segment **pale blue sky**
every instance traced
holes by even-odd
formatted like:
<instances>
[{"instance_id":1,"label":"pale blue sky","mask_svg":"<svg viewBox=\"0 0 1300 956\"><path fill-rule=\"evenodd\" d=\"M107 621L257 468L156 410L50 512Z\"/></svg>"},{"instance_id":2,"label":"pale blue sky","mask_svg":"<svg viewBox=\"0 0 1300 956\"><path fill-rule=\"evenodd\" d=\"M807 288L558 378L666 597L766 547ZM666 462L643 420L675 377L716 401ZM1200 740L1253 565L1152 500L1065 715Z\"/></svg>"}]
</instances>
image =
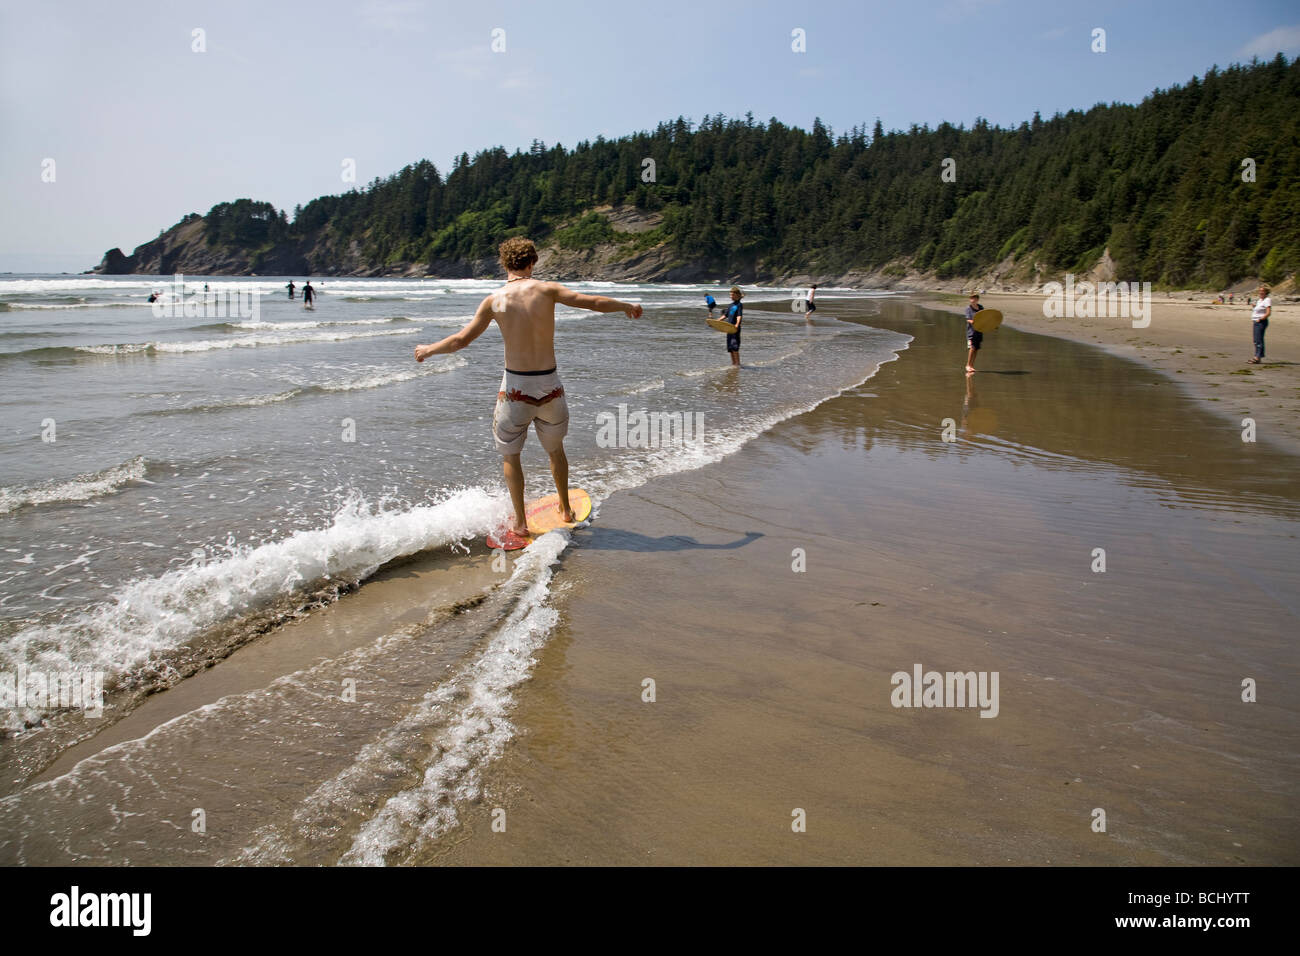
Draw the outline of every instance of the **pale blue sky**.
<instances>
[{"instance_id":1,"label":"pale blue sky","mask_svg":"<svg viewBox=\"0 0 1300 956\"><path fill-rule=\"evenodd\" d=\"M247 197L287 207L348 188L339 178L343 159L355 159L360 184L426 157L445 172L454 156L499 144L510 148L622 135L675 117L722 113L807 126L818 116L838 131L880 117L887 129L985 117L1001 125L1101 102L1135 102L1153 89L1183 82L1213 66L1300 52L1300 8L1294 2L1223 2L1162 0L1090 3L977 0L896 3L784 0L511 3L369 0L312 2L144 0L0 1L0 271L81 271L114 245L128 252L189 212L205 212L217 202ZM1107 53L1090 52L1094 27L1107 29ZM806 31L807 53L791 52L791 30ZM489 49L494 28L505 29L505 53ZM42 183L42 160L54 158L56 182ZM206 53L192 52L194 28L206 31Z\"/></svg>"}]
</instances>

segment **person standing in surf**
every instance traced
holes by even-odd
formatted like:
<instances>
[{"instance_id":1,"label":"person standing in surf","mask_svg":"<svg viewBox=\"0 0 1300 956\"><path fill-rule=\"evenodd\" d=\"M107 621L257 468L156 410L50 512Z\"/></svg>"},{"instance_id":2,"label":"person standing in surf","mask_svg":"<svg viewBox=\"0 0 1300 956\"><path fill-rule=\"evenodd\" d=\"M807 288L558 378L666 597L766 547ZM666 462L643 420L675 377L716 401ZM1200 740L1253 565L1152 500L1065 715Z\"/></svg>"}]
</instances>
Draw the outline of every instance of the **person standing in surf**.
<instances>
[{"instance_id":1,"label":"person standing in surf","mask_svg":"<svg viewBox=\"0 0 1300 956\"><path fill-rule=\"evenodd\" d=\"M743 297L743 293L737 285L730 288L732 302L727 308L723 320L736 326L736 332L728 333L726 339L726 347L731 359L732 365L739 367L740 331L743 314L743 307L740 301Z\"/></svg>"},{"instance_id":2,"label":"person standing in surf","mask_svg":"<svg viewBox=\"0 0 1300 956\"><path fill-rule=\"evenodd\" d=\"M709 314L709 318L714 318L714 311L716 307L716 299L710 294L706 294L705 299L705 303Z\"/></svg>"},{"instance_id":3,"label":"person standing in surf","mask_svg":"<svg viewBox=\"0 0 1300 956\"><path fill-rule=\"evenodd\" d=\"M809 314L816 311L815 297L818 286L816 284L812 284L811 286L805 302L805 311Z\"/></svg>"},{"instance_id":4,"label":"person standing in surf","mask_svg":"<svg viewBox=\"0 0 1300 956\"><path fill-rule=\"evenodd\" d=\"M288 294L288 298L292 301L295 297L295 283L291 280L287 285Z\"/></svg>"},{"instance_id":5,"label":"person standing in surf","mask_svg":"<svg viewBox=\"0 0 1300 956\"><path fill-rule=\"evenodd\" d=\"M514 509L512 523L501 543L508 551L528 540L524 495L525 481L520 456L531 423L535 428L540 442L548 454L562 518L571 523L575 516L568 497L568 463L562 443L568 428L569 413L564 389L557 372L554 344L556 304L603 313L624 312L629 318L641 318L642 306L606 297L575 292L558 283L541 281L531 277L538 256L533 241L520 237L508 239L499 246L499 259L507 274L507 283L481 301L472 320L458 332L434 344L416 346L415 358L418 363L433 355L450 354L471 345L495 318L504 342L505 369L496 400L492 428L495 444L503 459L503 471Z\"/></svg>"},{"instance_id":6,"label":"person standing in surf","mask_svg":"<svg viewBox=\"0 0 1300 956\"><path fill-rule=\"evenodd\" d=\"M314 309L314 299L315 291L308 279L303 288L303 300L305 309Z\"/></svg>"},{"instance_id":7,"label":"person standing in surf","mask_svg":"<svg viewBox=\"0 0 1300 956\"><path fill-rule=\"evenodd\" d=\"M968 357L965 371L970 375L976 371L974 365L975 358L982 344L983 334L974 328L974 321L975 315L984 308L979 302L979 294L972 294L969 298L969 303L965 310L966 326L966 334L968 341Z\"/></svg>"}]
</instances>

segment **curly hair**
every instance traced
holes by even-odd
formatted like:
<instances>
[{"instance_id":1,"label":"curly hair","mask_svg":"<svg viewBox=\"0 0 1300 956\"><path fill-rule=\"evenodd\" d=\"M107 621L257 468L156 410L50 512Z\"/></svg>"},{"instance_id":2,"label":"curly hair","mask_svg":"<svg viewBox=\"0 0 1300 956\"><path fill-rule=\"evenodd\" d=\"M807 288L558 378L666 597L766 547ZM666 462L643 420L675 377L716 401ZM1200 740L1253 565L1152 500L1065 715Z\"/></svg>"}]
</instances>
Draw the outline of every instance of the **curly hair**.
<instances>
[{"instance_id":1,"label":"curly hair","mask_svg":"<svg viewBox=\"0 0 1300 956\"><path fill-rule=\"evenodd\" d=\"M521 237L515 237L505 240L499 247L499 254L500 262L507 271L522 271L537 261L538 257L536 249L532 240Z\"/></svg>"}]
</instances>

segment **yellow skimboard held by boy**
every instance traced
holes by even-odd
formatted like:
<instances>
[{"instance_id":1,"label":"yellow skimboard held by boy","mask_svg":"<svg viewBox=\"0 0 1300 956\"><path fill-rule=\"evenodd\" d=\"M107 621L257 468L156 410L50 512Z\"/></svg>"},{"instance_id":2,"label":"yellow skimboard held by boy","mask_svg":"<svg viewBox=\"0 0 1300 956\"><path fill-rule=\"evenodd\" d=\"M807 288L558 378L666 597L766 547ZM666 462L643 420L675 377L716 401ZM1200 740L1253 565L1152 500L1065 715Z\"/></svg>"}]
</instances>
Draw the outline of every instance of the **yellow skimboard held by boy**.
<instances>
[{"instance_id":1,"label":"yellow skimboard held by boy","mask_svg":"<svg viewBox=\"0 0 1300 956\"><path fill-rule=\"evenodd\" d=\"M1002 324L1003 316L1000 310L986 308L978 312L972 323L975 330L981 333L988 333L994 331Z\"/></svg>"}]
</instances>

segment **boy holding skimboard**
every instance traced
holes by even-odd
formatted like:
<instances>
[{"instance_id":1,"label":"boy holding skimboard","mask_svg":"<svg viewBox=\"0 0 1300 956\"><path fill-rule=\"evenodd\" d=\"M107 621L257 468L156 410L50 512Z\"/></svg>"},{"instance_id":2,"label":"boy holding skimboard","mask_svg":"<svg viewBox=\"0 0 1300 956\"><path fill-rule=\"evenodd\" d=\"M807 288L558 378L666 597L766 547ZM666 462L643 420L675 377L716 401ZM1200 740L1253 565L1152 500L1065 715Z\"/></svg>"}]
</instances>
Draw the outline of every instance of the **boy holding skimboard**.
<instances>
[{"instance_id":1,"label":"boy holding skimboard","mask_svg":"<svg viewBox=\"0 0 1300 956\"><path fill-rule=\"evenodd\" d=\"M730 288L731 303L727 308L723 320L728 323L736 326L736 332L728 333L726 339L726 347L731 357L731 361L734 366L739 366L740 330L743 314L743 307L740 301L744 296L739 287L735 286Z\"/></svg>"},{"instance_id":2,"label":"boy holding skimboard","mask_svg":"<svg viewBox=\"0 0 1300 956\"><path fill-rule=\"evenodd\" d=\"M602 313L623 312L632 319L642 317L642 306L605 297L577 293L557 283L539 281L531 277L538 256L533 241L519 237L506 240L499 247L500 260L508 275L505 285L482 300L472 320L458 332L434 344L415 347L417 363L432 355L449 354L469 346L495 318L505 345L505 370L497 397L492 429L497 449L503 455L503 471L515 511L508 531L498 539L507 551L522 547L529 540L524 497L524 475L519 457L530 425L534 425L543 448L547 451L559 501L559 514L567 524L576 520L569 499L567 458L563 446L569 415L563 387L557 374L554 341L556 303Z\"/></svg>"},{"instance_id":3,"label":"boy holding skimboard","mask_svg":"<svg viewBox=\"0 0 1300 956\"><path fill-rule=\"evenodd\" d=\"M974 321L975 315L984 308L979 302L979 294L972 294L969 298L969 303L965 311L966 325L966 333L968 341L968 358L965 371L970 374L975 372L974 363L976 355L982 344L983 334L974 328Z\"/></svg>"}]
</instances>

